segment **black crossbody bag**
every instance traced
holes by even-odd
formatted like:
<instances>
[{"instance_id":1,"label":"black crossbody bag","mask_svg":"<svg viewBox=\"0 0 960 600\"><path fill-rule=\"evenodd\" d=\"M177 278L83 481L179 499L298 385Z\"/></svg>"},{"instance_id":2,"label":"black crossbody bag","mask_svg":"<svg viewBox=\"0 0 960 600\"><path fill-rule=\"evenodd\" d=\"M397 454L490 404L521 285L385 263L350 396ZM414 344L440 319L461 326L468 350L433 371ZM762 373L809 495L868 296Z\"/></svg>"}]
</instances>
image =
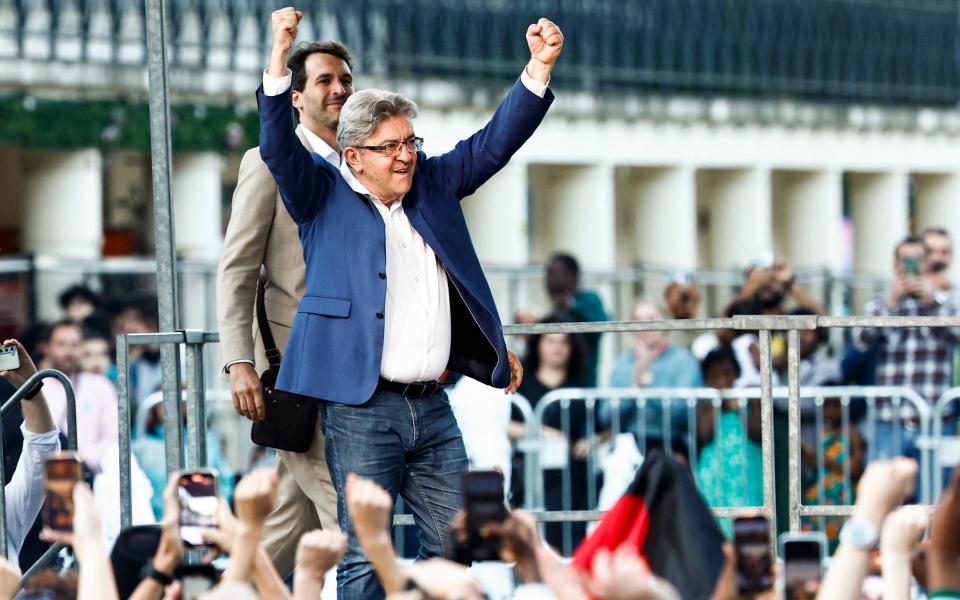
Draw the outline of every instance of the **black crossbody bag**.
<instances>
[{"instance_id":1,"label":"black crossbody bag","mask_svg":"<svg viewBox=\"0 0 960 600\"><path fill-rule=\"evenodd\" d=\"M314 439L319 405L318 399L275 389L275 385L280 369L281 355L276 346L267 318L264 297L264 284L262 280L258 284L256 305L258 325L269 365L268 369L260 376L265 413L265 418L260 421L254 421L251 430L251 440L256 444L281 450L302 453L309 452Z\"/></svg>"}]
</instances>

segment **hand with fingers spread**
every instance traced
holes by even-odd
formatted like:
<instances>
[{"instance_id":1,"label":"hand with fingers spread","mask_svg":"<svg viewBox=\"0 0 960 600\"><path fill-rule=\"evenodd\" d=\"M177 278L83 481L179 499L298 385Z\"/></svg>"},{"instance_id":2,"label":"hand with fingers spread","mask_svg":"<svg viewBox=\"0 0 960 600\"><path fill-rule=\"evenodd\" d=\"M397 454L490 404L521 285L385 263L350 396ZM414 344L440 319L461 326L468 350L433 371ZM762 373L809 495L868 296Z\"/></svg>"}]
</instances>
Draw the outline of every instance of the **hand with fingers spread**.
<instances>
[{"instance_id":1,"label":"hand with fingers spread","mask_svg":"<svg viewBox=\"0 0 960 600\"><path fill-rule=\"evenodd\" d=\"M531 55L531 58L527 66L527 73L534 79L543 83L548 83L552 69L560 54L564 41L564 37L558 26L548 19L540 18L536 24L530 24L525 35Z\"/></svg>"},{"instance_id":2,"label":"hand with fingers spread","mask_svg":"<svg viewBox=\"0 0 960 600\"><path fill-rule=\"evenodd\" d=\"M906 600L910 599L911 568L914 551L930 520L929 511L926 507L910 505L898 508L889 514L885 520L881 532L881 551L883 590L883 599L888 600Z\"/></svg>"},{"instance_id":3,"label":"hand with fingers spread","mask_svg":"<svg viewBox=\"0 0 960 600\"><path fill-rule=\"evenodd\" d=\"M263 392L261 382L252 364L241 362L230 366L229 371L231 396L237 413L253 421L259 421L265 419L265 412L263 400Z\"/></svg>"},{"instance_id":4,"label":"hand with fingers spread","mask_svg":"<svg viewBox=\"0 0 960 600\"><path fill-rule=\"evenodd\" d=\"M516 393L522 383L523 377L523 369L522 364L516 354L511 351L508 351L508 358L510 367L511 377L510 383L504 391L505 394L509 394Z\"/></svg>"}]
</instances>

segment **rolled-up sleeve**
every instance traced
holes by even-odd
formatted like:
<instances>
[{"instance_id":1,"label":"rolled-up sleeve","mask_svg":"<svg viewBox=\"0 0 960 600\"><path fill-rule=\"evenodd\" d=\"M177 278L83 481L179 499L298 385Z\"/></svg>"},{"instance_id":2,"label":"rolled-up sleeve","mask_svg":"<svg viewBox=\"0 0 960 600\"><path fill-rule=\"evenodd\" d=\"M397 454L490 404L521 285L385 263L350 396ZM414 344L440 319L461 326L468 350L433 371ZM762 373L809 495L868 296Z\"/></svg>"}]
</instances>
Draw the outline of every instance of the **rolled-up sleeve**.
<instances>
[{"instance_id":1,"label":"rolled-up sleeve","mask_svg":"<svg viewBox=\"0 0 960 600\"><path fill-rule=\"evenodd\" d=\"M44 462L47 456L60 450L60 430L56 427L50 431L42 433L29 432L22 423L21 430L24 439L23 448L16 468L11 480L5 488L7 536L7 557L12 562L16 561L25 537L39 514L45 497L44 472Z\"/></svg>"}]
</instances>

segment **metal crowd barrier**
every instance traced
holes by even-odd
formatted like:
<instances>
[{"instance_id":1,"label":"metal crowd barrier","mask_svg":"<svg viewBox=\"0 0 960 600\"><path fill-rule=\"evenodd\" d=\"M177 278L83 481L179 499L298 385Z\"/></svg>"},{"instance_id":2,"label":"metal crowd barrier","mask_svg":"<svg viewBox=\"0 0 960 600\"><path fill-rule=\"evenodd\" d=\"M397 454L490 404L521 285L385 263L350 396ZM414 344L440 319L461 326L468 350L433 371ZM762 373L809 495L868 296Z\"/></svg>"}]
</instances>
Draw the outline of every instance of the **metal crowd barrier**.
<instances>
[{"instance_id":1,"label":"metal crowd barrier","mask_svg":"<svg viewBox=\"0 0 960 600\"><path fill-rule=\"evenodd\" d=\"M692 331L727 329L758 332L761 384L759 390L761 425L761 452L764 477L762 506L748 508L758 510L775 524L776 490L774 484L774 441L773 420L775 396L786 400L789 443L788 471L789 493L789 529L799 531L801 517L844 516L850 513L850 506L813 506L802 504L800 448L801 427L799 369L799 331L821 328L876 327L960 327L960 317L837 317L804 315L800 316L740 316L722 319L708 319L517 325L504 326L504 335L525 335L551 333L598 333L656 331ZM118 409L121 423L129 423L130 395L128 372L128 347L134 344L186 345L186 358L188 413L187 429L190 463L200 465L205 463L204 440L202 346L219 340L219 334L199 331L179 331L168 333L120 335L117 339L120 400ZM183 466L179 392L179 368L175 363L164 367L164 411L168 471ZM771 340L773 331L787 332L787 391L774 390L771 354ZM130 526L130 441L128 428L121 426L121 525ZM568 511L540 511L535 514L541 522L564 522L595 521L603 515L599 511L572 510ZM924 403L917 403L914 395L905 393L898 402L916 406L923 434L930 434L930 411ZM921 497L928 502L930 494L922 491L930 489L930 468L921 471ZM715 513L723 518L743 513L744 507L718 507ZM526 443L535 446L539 439L539 430L531 432ZM921 449L921 460L929 463L932 449ZM943 414L948 398L936 406L935 414ZM936 440L941 434L941 428L936 422L931 429ZM771 527L770 544L775 547L776 527ZM410 524L411 519L400 518L396 524ZM901 418L899 411L894 411L894 420ZM531 423L536 429L539 418L534 418ZM716 404L717 396L705 398Z\"/></svg>"},{"instance_id":2,"label":"metal crowd barrier","mask_svg":"<svg viewBox=\"0 0 960 600\"><path fill-rule=\"evenodd\" d=\"M34 374L7 399L0 408L0 420L6 418L23 398L33 387L35 383L48 378L55 378L63 385L65 392L67 427L67 449L76 451L77 447L77 431L75 391L68 377L63 373L54 369L43 369ZM24 573L21 582L25 580L40 569L51 563L63 546L59 544L54 544ZM0 539L4 545L3 555L6 555L7 534L5 486L0 486ZM3 427L0 427L0 466L5 463L4 450Z\"/></svg>"},{"instance_id":3,"label":"metal crowd barrier","mask_svg":"<svg viewBox=\"0 0 960 600\"><path fill-rule=\"evenodd\" d=\"M573 442L572 405L583 404L585 440L590 450L586 458L586 480L576 481L569 466L560 470L562 484L560 500L564 511L573 511L572 490L586 489L586 505L597 508L598 492L596 484L598 447L607 437L629 432L636 435L639 452L644 455L650 440L670 449L675 438L685 444L692 473L697 474L701 452L699 407L706 402L713 410L713 440L719 444L721 409L729 401L734 401L743 436L748 436L748 404L762 399L759 388L716 389L708 388L566 388L549 392L538 403L529 430L525 479L526 508L541 511L546 507L544 472L550 469L542 464L541 452L546 441L543 432L546 414L559 411L560 431L564 439ZM878 457L877 422L891 422L895 434L901 433L906 422L904 415L916 415L920 439L930 439L930 407L914 390L904 387L831 386L800 388L801 428L792 448L796 448L808 432L817 441L814 446L817 494L817 505L806 505L791 495L791 507L800 517L813 513L823 517L826 497L824 478L826 458L821 441L826 435L825 403L835 399L841 407L840 438L843 442L843 497L850 500L854 484L851 454L852 430L862 425L868 444L864 463ZM932 455L939 457L940 433L935 431L932 442L920 451L920 482L917 498L926 504L939 494L939 489L931 490L931 482L942 483L931 471ZM764 505L740 505L711 507L717 517L733 517L767 511ZM742 484L746 489L750 477L761 474L748 472L748 441L741 444ZM764 464L763 475L764 494L774 496L775 482L772 472ZM781 387L773 390L774 409L785 408L789 389ZM850 410L853 402L862 402L866 409L862 423L852 421ZM903 437L894 435L892 455L900 455L905 447ZM941 402L960 398L960 387L944 396ZM837 513L846 513L851 505L831 505ZM565 550L569 550L569 527L565 529ZM627 422L625 413L633 409L633 417Z\"/></svg>"}]
</instances>

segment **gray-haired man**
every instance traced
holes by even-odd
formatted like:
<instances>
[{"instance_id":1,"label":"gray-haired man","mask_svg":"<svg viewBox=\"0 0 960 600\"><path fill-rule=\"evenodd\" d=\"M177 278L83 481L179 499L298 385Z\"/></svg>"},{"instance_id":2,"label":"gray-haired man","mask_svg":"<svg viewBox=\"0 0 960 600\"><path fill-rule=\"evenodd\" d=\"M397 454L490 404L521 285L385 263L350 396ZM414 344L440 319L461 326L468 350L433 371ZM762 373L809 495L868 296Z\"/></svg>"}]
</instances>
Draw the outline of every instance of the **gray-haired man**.
<instances>
[{"instance_id":1,"label":"gray-haired man","mask_svg":"<svg viewBox=\"0 0 960 600\"><path fill-rule=\"evenodd\" d=\"M302 14L289 7L273 13L273 51L258 100L261 120L260 153L278 184L284 203L298 227L306 261L306 289L294 323L276 388L319 399L327 460L337 493L340 524L349 537L349 548L337 574L340 598L378 598L384 595L345 509L344 490L350 472L375 481L395 498L400 493L413 511L421 542L420 556L451 556L452 546L447 529L461 503L459 480L467 462L459 428L437 380L446 367L512 393L523 378L518 359L506 350L496 306L471 243L459 202L495 174L535 131L553 100L546 85L564 40L558 27L544 18L526 30L531 60L486 127L444 155L428 158L420 152L422 141L412 129L417 105L399 94L370 89L353 95L342 108L337 136L343 157L339 170L312 156L295 140L289 127L288 73L284 64Z\"/></svg>"}]
</instances>

